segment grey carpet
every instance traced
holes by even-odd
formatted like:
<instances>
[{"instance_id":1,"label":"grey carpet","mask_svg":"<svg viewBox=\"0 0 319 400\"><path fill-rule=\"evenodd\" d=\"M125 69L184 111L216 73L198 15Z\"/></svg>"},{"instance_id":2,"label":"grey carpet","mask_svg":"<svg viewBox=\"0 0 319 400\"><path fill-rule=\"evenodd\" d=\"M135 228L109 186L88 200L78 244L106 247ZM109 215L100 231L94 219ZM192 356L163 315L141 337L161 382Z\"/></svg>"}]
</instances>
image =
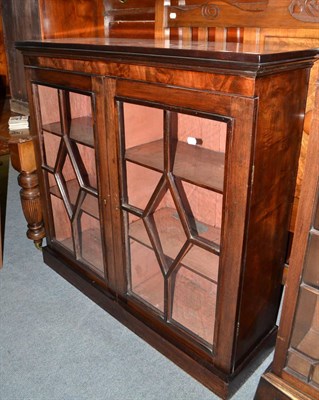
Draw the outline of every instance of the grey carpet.
<instances>
[{"instance_id":1,"label":"grey carpet","mask_svg":"<svg viewBox=\"0 0 319 400\"><path fill-rule=\"evenodd\" d=\"M4 258L4 266L0 274L0 400L106 400L110 399L127 400L215 400L216 396L111 317L43 263L41 254L25 236L26 227L19 200L19 190L16 180L17 173L11 169L9 176L7 219ZM271 361L271 355L232 398L239 400L252 400L261 374Z\"/></svg>"}]
</instances>

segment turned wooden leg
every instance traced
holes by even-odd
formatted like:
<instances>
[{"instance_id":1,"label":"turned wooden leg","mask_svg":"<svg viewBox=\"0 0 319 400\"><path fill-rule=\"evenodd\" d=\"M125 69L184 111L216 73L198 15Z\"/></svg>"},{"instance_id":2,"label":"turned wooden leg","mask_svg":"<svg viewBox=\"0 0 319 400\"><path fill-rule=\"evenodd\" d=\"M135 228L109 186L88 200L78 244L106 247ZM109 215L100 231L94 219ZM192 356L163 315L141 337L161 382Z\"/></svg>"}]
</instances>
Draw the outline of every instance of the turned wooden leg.
<instances>
[{"instance_id":1,"label":"turned wooden leg","mask_svg":"<svg viewBox=\"0 0 319 400\"><path fill-rule=\"evenodd\" d=\"M45 237L45 232L44 227L40 193L38 183L38 176L36 171L35 152L34 154L33 138L27 134L22 137L16 136L9 141L9 144L12 166L20 173L18 177L18 182L21 188L20 194L23 212L26 219L28 228L27 233L27 237L32 240L33 240L37 248L41 248L43 238Z\"/></svg>"},{"instance_id":2,"label":"turned wooden leg","mask_svg":"<svg viewBox=\"0 0 319 400\"><path fill-rule=\"evenodd\" d=\"M20 195L23 213L28 224L27 237L35 242L36 247L40 248L42 244L42 241L45 236L43 221L40 193L38 183L38 177L36 172L26 172L22 171L18 177L18 182L22 189L20 191Z\"/></svg>"}]
</instances>

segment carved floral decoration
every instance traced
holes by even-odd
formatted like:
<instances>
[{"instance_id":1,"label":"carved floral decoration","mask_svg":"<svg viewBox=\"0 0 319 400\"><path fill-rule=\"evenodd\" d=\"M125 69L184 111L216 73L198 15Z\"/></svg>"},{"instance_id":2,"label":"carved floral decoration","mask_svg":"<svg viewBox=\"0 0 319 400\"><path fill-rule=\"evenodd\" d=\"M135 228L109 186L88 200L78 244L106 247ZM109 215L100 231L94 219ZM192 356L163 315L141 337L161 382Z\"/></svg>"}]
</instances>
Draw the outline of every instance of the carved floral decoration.
<instances>
[{"instance_id":1,"label":"carved floral decoration","mask_svg":"<svg viewBox=\"0 0 319 400\"><path fill-rule=\"evenodd\" d=\"M250 12L260 12L265 10L268 6L269 0L221 0L222 3L225 3L242 10ZM183 12L188 11L194 9L200 9L203 17L207 19L214 19L218 17L220 11L220 7L212 1L213 2L207 2L203 4L199 5L189 5L185 6L180 5L175 8Z\"/></svg>"},{"instance_id":2,"label":"carved floral decoration","mask_svg":"<svg viewBox=\"0 0 319 400\"><path fill-rule=\"evenodd\" d=\"M291 15L295 18L304 22L312 22L319 23L319 0L293 0L290 5L289 7L289 11Z\"/></svg>"},{"instance_id":3,"label":"carved floral decoration","mask_svg":"<svg viewBox=\"0 0 319 400\"><path fill-rule=\"evenodd\" d=\"M218 17L219 13L219 8L217 5L209 3L208 3L201 5L201 12L202 16L208 19L214 19Z\"/></svg>"},{"instance_id":4,"label":"carved floral decoration","mask_svg":"<svg viewBox=\"0 0 319 400\"><path fill-rule=\"evenodd\" d=\"M223 0L223 2L245 11L256 12L264 11L268 7L269 0L262 0L258 1L250 0ZM208 19L214 19L218 17L220 9L218 5L208 2L200 6L202 16Z\"/></svg>"}]
</instances>

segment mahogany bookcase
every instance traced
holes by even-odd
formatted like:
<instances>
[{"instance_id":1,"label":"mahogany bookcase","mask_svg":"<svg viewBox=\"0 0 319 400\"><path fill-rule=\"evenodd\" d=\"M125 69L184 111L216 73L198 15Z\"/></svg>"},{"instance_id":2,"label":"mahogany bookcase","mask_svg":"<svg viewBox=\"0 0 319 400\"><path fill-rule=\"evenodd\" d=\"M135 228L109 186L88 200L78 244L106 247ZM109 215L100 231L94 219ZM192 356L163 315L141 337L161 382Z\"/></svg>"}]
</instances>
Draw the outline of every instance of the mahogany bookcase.
<instances>
[{"instance_id":1,"label":"mahogany bookcase","mask_svg":"<svg viewBox=\"0 0 319 400\"><path fill-rule=\"evenodd\" d=\"M282 288L281 283L297 170L310 70L319 50L308 48L265 48L251 44L159 41L97 38L19 42L16 46L23 52L36 155L47 240L43 253L45 262L131 329L220 396L228 398L244 375L250 362L257 362L273 344L277 330L276 321Z\"/></svg>"}]
</instances>

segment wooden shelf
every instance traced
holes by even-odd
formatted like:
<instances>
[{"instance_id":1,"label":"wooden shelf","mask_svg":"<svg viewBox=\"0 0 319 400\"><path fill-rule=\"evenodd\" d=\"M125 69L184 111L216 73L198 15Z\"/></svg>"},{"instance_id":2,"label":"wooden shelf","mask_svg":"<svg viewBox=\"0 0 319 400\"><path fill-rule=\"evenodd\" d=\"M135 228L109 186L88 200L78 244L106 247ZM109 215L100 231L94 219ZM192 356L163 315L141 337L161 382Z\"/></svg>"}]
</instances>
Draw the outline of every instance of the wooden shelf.
<instances>
[{"instance_id":1,"label":"wooden shelf","mask_svg":"<svg viewBox=\"0 0 319 400\"><path fill-rule=\"evenodd\" d=\"M54 134L58 136L62 136L61 122L60 121L56 121L58 122L55 122L43 125L42 128L45 131Z\"/></svg>"},{"instance_id":2,"label":"wooden shelf","mask_svg":"<svg viewBox=\"0 0 319 400\"><path fill-rule=\"evenodd\" d=\"M181 249L185 242L186 238L183 228L179 220L175 217L176 213L176 210L168 208L157 211L157 229L160 237L163 250L166 251L165 255L173 259L176 257L176 253ZM208 279L216 283L218 278L219 257L215 254L201 248L201 247L194 245L184 257L181 263L182 265L207 279ZM143 223L142 219L140 219L130 224L129 233L129 237L143 244L149 248L152 248L151 243ZM206 238L216 237L216 244L219 245L220 229L209 226L207 226L207 231L202 235Z\"/></svg>"},{"instance_id":3,"label":"wooden shelf","mask_svg":"<svg viewBox=\"0 0 319 400\"><path fill-rule=\"evenodd\" d=\"M70 139L82 144L90 147L94 147L94 141L93 122L91 117L85 116L87 117L81 117L72 119L71 122L70 131L69 135ZM60 121L44 125L43 130L56 135L62 136L63 134Z\"/></svg>"},{"instance_id":4,"label":"wooden shelf","mask_svg":"<svg viewBox=\"0 0 319 400\"><path fill-rule=\"evenodd\" d=\"M186 181L222 193L223 191L225 154L206 149L199 146L193 146L183 142L178 142L176 151L173 171L174 175ZM127 160L146 167L151 168L162 173L164 169L163 152L163 140L158 140L152 142L130 148L126 150L125 158Z\"/></svg>"},{"instance_id":5,"label":"wooden shelf","mask_svg":"<svg viewBox=\"0 0 319 400\"><path fill-rule=\"evenodd\" d=\"M98 199L91 194L87 194L82 204L81 209L86 213L96 219L100 219L99 218ZM69 199L72 205L75 206L80 187L78 181L75 179L71 179L73 180L66 181L66 184L69 195ZM57 185L50 187L50 193L58 198L62 199L60 191Z\"/></svg>"},{"instance_id":6,"label":"wooden shelf","mask_svg":"<svg viewBox=\"0 0 319 400\"><path fill-rule=\"evenodd\" d=\"M79 143L86 145L90 147L94 147L94 138L93 125L93 121L91 117L81 117L71 120L70 139L71 139Z\"/></svg>"}]
</instances>

